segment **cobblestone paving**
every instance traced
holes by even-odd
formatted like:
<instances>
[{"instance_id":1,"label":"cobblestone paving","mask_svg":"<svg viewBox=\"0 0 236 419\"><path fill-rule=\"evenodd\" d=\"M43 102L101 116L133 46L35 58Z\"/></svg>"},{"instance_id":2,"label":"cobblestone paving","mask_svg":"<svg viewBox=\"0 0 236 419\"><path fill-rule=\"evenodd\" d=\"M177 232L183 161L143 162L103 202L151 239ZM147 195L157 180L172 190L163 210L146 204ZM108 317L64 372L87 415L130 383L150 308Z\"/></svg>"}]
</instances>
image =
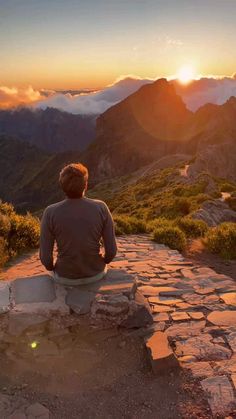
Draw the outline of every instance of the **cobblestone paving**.
<instances>
[{"instance_id":1,"label":"cobblestone paving","mask_svg":"<svg viewBox=\"0 0 236 419\"><path fill-rule=\"evenodd\" d=\"M185 260L181 254L162 245L155 244L145 235L118 237L118 245L119 251L117 257L110 265L110 270L120 270L120 275L129 274L134 276L140 292L147 298L152 310L154 322L153 329L154 333L160 331L164 332L182 368L188 369L196 379L199 379L203 389L207 394L213 416L220 415L225 416L235 411L236 399L236 284L233 279L225 275L218 274L212 269L193 264ZM3 279L10 280L20 277L24 277L46 273L39 262L38 255L35 253L8 268L2 275Z\"/></svg>"}]
</instances>

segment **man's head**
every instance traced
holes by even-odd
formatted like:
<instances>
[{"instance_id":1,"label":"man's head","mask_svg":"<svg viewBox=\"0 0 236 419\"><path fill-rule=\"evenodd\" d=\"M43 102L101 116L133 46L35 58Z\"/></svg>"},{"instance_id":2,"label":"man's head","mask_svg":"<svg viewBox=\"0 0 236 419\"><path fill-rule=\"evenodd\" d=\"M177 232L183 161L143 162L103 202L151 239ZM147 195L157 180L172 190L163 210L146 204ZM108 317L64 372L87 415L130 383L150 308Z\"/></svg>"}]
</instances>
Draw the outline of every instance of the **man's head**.
<instances>
[{"instance_id":1,"label":"man's head","mask_svg":"<svg viewBox=\"0 0 236 419\"><path fill-rule=\"evenodd\" d=\"M63 168L60 173L59 180L60 185L62 189L68 198L74 199L82 197L87 188L88 176L88 169L80 163L71 163Z\"/></svg>"}]
</instances>

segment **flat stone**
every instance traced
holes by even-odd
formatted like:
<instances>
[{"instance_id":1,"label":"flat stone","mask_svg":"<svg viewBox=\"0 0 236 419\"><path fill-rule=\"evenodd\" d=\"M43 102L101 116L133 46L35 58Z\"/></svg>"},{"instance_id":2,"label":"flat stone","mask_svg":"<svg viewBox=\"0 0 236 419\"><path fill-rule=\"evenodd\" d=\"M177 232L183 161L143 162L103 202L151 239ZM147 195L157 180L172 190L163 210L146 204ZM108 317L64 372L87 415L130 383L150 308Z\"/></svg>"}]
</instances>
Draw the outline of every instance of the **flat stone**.
<instances>
[{"instance_id":1,"label":"flat stone","mask_svg":"<svg viewBox=\"0 0 236 419\"><path fill-rule=\"evenodd\" d=\"M91 292L87 291L83 291L77 288L73 289L70 289L67 294L66 299L66 303L75 313L80 314L86 314L90 312L91 306L92 303L95 297L95 294Z\"/></svg>"},{"instance_id":2,"label":"flat stone","mask_svg":"<svg viewBox=\"0 0 236 419\"><path fill-rule=\"evenodd\" d=\"M154 322L167 321L169 321L169 315L167 313L163 312L164 313L159 313L154 315L153 318Z\"/></svg>"},{"instance_id":3,"label":"flat stone","mask_svg":"<svg viewBox=\"0 0 236 419\"><path fill-rule=\"evenodd\" d=\"M228 342L232 350L232 351L236 353L236 332L233 332L226 336Z\"/></svg>"},{"instance_id":4,"label":"flat stone","mask_svg":"<svg viewBox=\"0 0 236 419\"><path fill-rule=\"evenodd\" d=\"M189 315L185 312L173 312L175 313L171 313L172 320L175 321L181 321L188 320L190 319Z\"/></svg>"},{"instance_id":5,"label":"flat stone","mask_svg":"<svg viewBox=\"0 0 236 419\"><path fill-rule=\"evenodd\" d=\"M217 361L223 359L229 359L232 355L231 351L227 348L223 346L218 344L214 344L212 341L212 336L205 334L200 334L202 335L192 337L184 341L176 342L176 354L179 356L194 355L198 360L207 361Z\"/></svg>"},{"instance_id":6,"label":"flat stone","mask_svg":"<svg viewBox=\"0 0 236 419\"><path fill-rule=\"evenodd\" d=\"M28 329L34 327L34 328L40 326L44 327L48 320L47 318L41 315L37 314L19 313L12 311L9 314L9 320L8 333L11 335L18 336L24 332Z\"/></svg>"},{"instance_id":7,"label":"flat stone","mask_svg":"<svg viewBox=\"0 0 236 419\"><path fill-rule=\"evenodd\" d=\"M225 373L232 374L236 374L236 354L234 354L230 359L221 361L216 363L215 367L215 371L218 373L225 374Z\"/></svg>"},{"instance_id":8,"label":"flat stone","mask_svg":"<svg viewBox=\"0 0 236 419\"><path fill-rule=\"evenodd\" d=\"M36 404L33 404L26 409L26 414L33 417L43 419L49 419L50 416L50 412L46 407L39 403L34 403Z\"/></svg>"},{"instance_id":9,"label":"flat stone","mask_svg":"<svg viewBox=\"0 0 236 419\"><path fill-rule=\"evenodd\" d=\"M163 305L172 306L176 305L176 304L181 302L183 300L178 299L162 297L158 296L159 297L149 297L148 299L149 303L154 304Z\"/></svg>"},{"instance_id":10,"label":"flat stone","mask_svg":"<svg viewBox=\"0 0 236 419\"><path fill-rule=\"evenodd\" d=\"M10 293L9 286L8 282L6 282L0 281L0 315L9 311L10 297Z\"/></svg>"},{"instance_id":11,"label":"flat stone","mask_svg":"<svg viewBox=\"0 0 236 419\"><path fill-rule=\"evenodd\" d=\"M198 286L194 287L196 293L202 295L213 294L211 293L215 292L215 288L211 287L196 287Z\"/></svg>"},{"instance_id":12,"label":"flat stone","mask_svg":"<svg viewBox=\"0 0 236 419\"><path fill-rule=\"evenodd\" d=\"M190 321L190 322L175 324L171 326L166 330L166 334L171 338L183 338L191 336L195 336L198 335L204 330L206 322L204 321Z\"/></svg>"},{"instance_id":13,"label":"flat stone","mask_svg":"<svg viewBox=\"0 0 236 419\"><path fill-rule=\"evenodd\" d=\"M127 273L127 271L122 269L109 269L104 279L96 283L89 284L77 287L82 291L91 292L99 294L116 294L125 292L127 294L132 292L133 287L135 283L133 275Z\"/></svg>"},{"instance_id":14,"label":"flat stone","mask_svg":"<svg viewBox=\"0 0 236 419\"><path fill-rule=\"evenodd\" d=\"M152 296L154 296L163 295L161 296L168 295L166 296L170 295L169 293L177 292L178 294L179 290L177 288L171 287L166 287L162 286L158 287L159 286L152 286L147 285L139 287L139 291L143 293L143 295L148 296L146 297ZM182 295L180 290L180 293L179 295Z\"/></svg>"},{"instance_id":15,"label":"flat stone","mask_svg":"<svg viewBox=\"0 0 236 419\"><path fill-rule=\"evenodd\" d=\"M204 314L202 313L204 312L196 312L192 311L194 312L188 312L189 316L194 320L201 320L205 318Z\"/></svg>"},{"instance_id":16,"label":"flat stone","mask_svg":"<svg viewBox=\"0 0 236 419\"><path fill-rule=\"evenodd\" d=\"M172 312L175 310L173 307L166 306L162 305L158 305L154 304L156 305L152 306L152 313L157 313Z\"/></svg>"},{"instance_id":17,"label":"flat stone","mask_svg":"<svg viewBox=\"0 0 236 419\"><path fill-rule=\"evenodd\" d=\"M180 302L182 303L177 303L176 306L178 308L184 310L188 309L192 307L191 304L189 304L185 302Z\"/></svg>"},{"instance_id":18,"label":"flat stone","mask_svg":"<svg viewBox=\"0 0 236 419\"><path fill-rule=\"evenodd\" d=\"M228 305L232 306L236 306L236 292L228 292L230 293L226 293L220 294L220 298Z\"/></svg>"},{"instance_id":19,"label":"flat stone","mask_svg":"<svg viewBox=\"0 0 236 419\"><path fill-rule=\"evenodd\" d=\"M214 325L221 326L235 326L236 322L236 311L224 310L226 311L213 311L213 312L209 314L207 318L209 322L213 323Z\"/></svg>"},{"instance_id":20,"label":"flat stone","mask_svg":"<svg viewBox=\"0 0 236 419\"><path fill-rule=\"evenodd\" d=\"M149 355L151 362L152 367L154 374L158 374L161 372L167 372L171 369L180 366L172 350L169 345L167 337L164 332L155 332L150 338L146 340L146 345Z\"/></svg>"},{"instance_id":21,"label":"flat stone","mask_svg":"<svg viewBox=\"0 0 236 419\"><path fill-rule=\"evenodd\" d=\"M195 305L201 305L210 304L214 304L219 302L219 297L216 295L206 295L206 296L198 294L194 293L196 294L185 294L183 297L186 302Z\"/></svg>"},{"instance_id":22,"label":"flat stone","mask_svg":"<svg viewBox=\"0 0 236 419\"><path fill-rule=\"evenodd\" d=\"M235 403L236 401L234 395L233 389L229 380L226 376L217 376L213 377L209 377L201 381L201 385L204 391L206 392L208 400L213 416L220 415L224 417L228 414L230 414L235 407Z\"/></svg>"},{"instance_id":23,"label":"flat stone","mask_svg":"<svg viewBox=\"0 0 236 419\"><path fill-rule=\"evenodd\" d=\"M55 289L54 284L52 278L48 275L40 275L36 276L16 279L12 284L13 297L16 304L29 303L52 302L56 297Z\"/></svg>"},{"instance_id":24,"label":"flat stone","mask_svg":"<svg viewBox=\"0 0 236 419\"><path fill-rule=\"evenodd\" d=\"M190 370L193 376L197 378L204 377L210 377L214 375L214 372L209 362L204 361L202 362L197 362L187 363L185 367Z\"/></svg>"}]
</instances>

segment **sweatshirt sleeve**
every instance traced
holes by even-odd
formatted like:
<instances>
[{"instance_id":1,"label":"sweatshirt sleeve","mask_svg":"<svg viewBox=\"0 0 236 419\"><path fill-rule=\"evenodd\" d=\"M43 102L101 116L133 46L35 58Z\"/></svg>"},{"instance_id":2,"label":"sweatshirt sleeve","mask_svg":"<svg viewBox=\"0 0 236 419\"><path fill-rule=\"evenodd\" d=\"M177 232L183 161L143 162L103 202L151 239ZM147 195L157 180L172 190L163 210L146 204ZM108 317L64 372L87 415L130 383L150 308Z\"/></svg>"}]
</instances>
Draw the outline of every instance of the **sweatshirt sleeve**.
<instances>
[{"instance_id":1,"label":"sweatshirt sleeve","mask_svg":"<svg viewBox=\"0 0 236 419\"><path fill-rule=\"evenodd\" d=\"M53 251L54 243L55 239L50 225L50 221L48 211L48 209L46 209L43 214L42 220L41 221L40 242L40 259L45 268L50 271L54 269L53 262Z\"/></svg>"},{"instance_id":2,"label":"sweatshirt sleeve","mask_svg":"<svg viewBox=\"0 0 236 419\"><path fill-rule=\"evenodd\" d=\"M106 264L110 263L115 256L117 252L117 248L115 234L114 224L111 213L110 212L106 204L104 204L105 206L105 214L106 212L104 223L102 236L105 250L105 254L104 258Z\"/></svg>"}]
</instances>

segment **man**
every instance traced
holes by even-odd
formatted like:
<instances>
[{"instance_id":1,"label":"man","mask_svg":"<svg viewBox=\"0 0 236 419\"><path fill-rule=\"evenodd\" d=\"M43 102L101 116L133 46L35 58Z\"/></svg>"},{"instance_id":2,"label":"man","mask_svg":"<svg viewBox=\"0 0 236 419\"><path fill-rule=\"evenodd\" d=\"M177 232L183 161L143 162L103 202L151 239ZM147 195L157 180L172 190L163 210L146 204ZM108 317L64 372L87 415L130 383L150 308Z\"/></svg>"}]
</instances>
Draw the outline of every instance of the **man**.
<instances>
[{"instance_id":1,"label":"man","mask_svg":"<svg viewBox=\"0 0 236 419\"><path fill-rule=\"evenodd\" d=\"M47 270L54 272L54 277L57 282L67 285L77 285L95 282L103 278L106 272L106 265L115 257L117 249L114 230L114 226L111 214L106 204L102 201L90 199L85 197L88 181L88 171L86 167L81 164L72 163L68 165L60 172L59 181L60 185L66 196L65 200L51 205L45 209L41 223L40 252L40 260ZM56 241L58 253L56 263L53 262L53 248ZM101 238L103 241L105 251L104 256L101 252Z\"/></svg>"}]
</instances>

